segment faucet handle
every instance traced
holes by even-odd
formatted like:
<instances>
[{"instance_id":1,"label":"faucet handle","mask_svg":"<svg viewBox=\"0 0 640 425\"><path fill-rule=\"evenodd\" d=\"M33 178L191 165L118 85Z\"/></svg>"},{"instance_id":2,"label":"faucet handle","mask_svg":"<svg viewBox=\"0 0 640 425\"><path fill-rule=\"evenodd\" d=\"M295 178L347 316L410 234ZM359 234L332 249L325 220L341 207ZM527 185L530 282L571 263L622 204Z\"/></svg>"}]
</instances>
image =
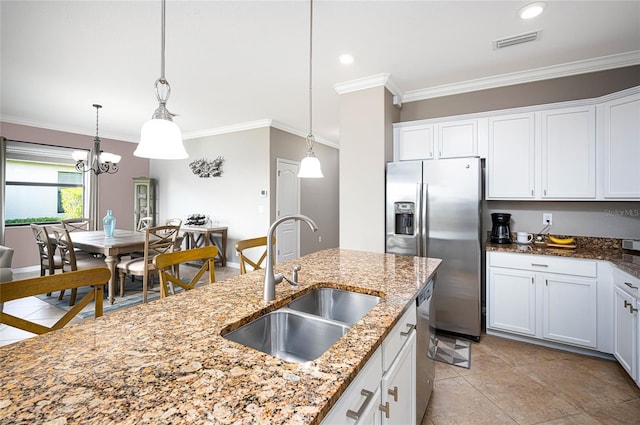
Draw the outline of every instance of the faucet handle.
<instances>
[{"instance_id":1,"label":"faucet handle","mask_svg":"<svg viewBox=\"0 0 640 425\"><path fill-rule=\"evenodd\" d=\"M298 273L301 269L301 266L299 265L295 265L293 269L292 276L292 280L297 283L298 281Z\"/></svg>"}]
</instances>

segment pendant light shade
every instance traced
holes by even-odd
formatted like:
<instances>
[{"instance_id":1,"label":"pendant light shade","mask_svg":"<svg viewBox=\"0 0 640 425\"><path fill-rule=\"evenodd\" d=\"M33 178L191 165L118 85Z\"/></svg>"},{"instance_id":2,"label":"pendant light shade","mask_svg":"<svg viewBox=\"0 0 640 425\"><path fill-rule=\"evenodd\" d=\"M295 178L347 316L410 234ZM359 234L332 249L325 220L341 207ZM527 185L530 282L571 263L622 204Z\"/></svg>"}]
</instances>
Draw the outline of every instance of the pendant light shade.
<instances>
[{"instance_id":1,"label":"pendant light shade","mask_svg":"<svg viewBox=\"0 0 640 425\"><path fill-rule=\"evenodd\" d=\"M302 178L324 178L321 168L320 162L311 148L307 153L306 157L302 159L299 171L297 177Z\"/></svg>"},{"instance_id":2,"label":"pendant light shade","mask_svg":"<svg viewBox=\"0 0 640 425\"><path fill-rule=\"evenodd\" d=\"M155 93L159 104L150 121L147 121L142 128L140 141L137 148L134 152L135 156L154 159L182 159L189 158L183 144L182 133L180 129L172 120L173 114L169 112L166 106L171 90L169 83L165 77L165 18L166 0L162 0L161 37L161 76L155 81Z\"/></svg>"},{"instance_id":3,"label":"pendant light shade","mask_svg":"<svg viewBox=\"0 0 640 425\"><path fill-rule=\"evenodd\" d=\"M313 44L312 40L313 30L313 0L310 0L310 15L309 38L309 133L306 139L308 149L305 157L301 162L297 178L324 178L320 163L313 150L313 144L315 140L312 131L313 126L312 99L312 50Z\"/></svg>"},{"instance_id":4,"label":"pendant light shade","mask_svg":"<svg viewBox=\"0 0 640 425\"><path fill-rule=\"evenodd\" d=\"M182 133L179 127L173 122L168 120L158 118L154 118L143 124L140 141L134 155L139 157L159 159L182 159L189 158L183 144Z\"/></svg>"}]
</instances>

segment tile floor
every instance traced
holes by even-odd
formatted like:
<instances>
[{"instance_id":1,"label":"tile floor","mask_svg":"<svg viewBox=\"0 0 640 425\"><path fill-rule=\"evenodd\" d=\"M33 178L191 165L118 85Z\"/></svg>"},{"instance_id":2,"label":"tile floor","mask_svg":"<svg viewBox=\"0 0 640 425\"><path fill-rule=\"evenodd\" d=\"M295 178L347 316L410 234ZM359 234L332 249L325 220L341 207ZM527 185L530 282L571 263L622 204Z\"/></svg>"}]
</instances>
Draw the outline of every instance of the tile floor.
<instances>
[{"instance_id":1,"label":"tile floor","mask_svg":"<svg viewBox=\"0 0 640 425\"><path fill-rule=\"evenodd\" d=\"M471 369L466 369L437 362L435 389L422 425L477 424L497 425L504 424L584 425L607 424L640 424L640 390L616 361L580 355L483 334L480 343L472 343Z\"/></svg>"},{"instance_id":2,"label":"tile floor","mask_svg":"<svg viewBox=\"0 0 640 425\"><path fill-rule=\"evenodd\" d=\"M575 354L483 334L480 343L472 343L471 369L466 369L437 362L435 388L426 414L421 425L469 425L484 424L489 425L514 424L575 425L617 424L640 424L640 390L621 367L614 361ZM5 311L46 324L52 324L63 314L62 310L34 297L4 304ZM35 335L0 324L0 344L3 346ZM237 269L216 267L216 279L221 280L239 273Z\"/></svg>"}]
</instances>

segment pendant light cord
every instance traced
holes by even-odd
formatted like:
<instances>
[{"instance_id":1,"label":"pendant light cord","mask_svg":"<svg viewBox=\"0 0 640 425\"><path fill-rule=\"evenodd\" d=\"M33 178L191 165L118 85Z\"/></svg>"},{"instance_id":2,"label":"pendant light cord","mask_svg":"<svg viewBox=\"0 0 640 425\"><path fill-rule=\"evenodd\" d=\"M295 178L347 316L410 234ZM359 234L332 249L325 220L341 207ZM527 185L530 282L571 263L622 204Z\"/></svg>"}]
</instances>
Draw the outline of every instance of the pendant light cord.
<instances>
[{"instance_id":1,"label":"pendant light cord","mask_svg":"<svg viewBox=\"0 0 640 425\"><path fill-rule=\"evenodd\" d=\"M313 98L312 91L312 67L313 45L313 0L310 0L310 6L309 45L309 133L307 137L307 141L310 151L313 146L313 133L312 102Z\"/></svg>"},{"instance_id":2,"label":"pendant light cord","mask_svg":"<svg viewBox=\"0 0 640 425\"><path fill-rule=\"evenodd\" d=\"M166 83L165 74L165 35L166 13L166 0L162 0L161 17L161 74L160 79L162 84Z\"/></svg>"}]
</instances>

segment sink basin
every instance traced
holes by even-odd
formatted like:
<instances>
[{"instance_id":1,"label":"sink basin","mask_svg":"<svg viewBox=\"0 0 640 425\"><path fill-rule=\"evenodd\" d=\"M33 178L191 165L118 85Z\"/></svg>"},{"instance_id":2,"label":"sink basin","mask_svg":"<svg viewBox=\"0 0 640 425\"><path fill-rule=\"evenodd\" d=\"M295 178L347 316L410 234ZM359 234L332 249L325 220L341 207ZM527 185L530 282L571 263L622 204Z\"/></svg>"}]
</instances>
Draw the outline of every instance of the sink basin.
<instances>
[{"instance_id":1,"label":"sink basin","mask_svg":"<svg viewBox=\"0 0 640 425\"><path fill-rule=\"evenodd\" d=\"M372 308L382 300L380 297L338 289L330 288L317 288L290 302L287 306L291 309L304 312L332 320L334 320L353 325L372 309Z\"/></svg>"},{"instance_id":2,"label":"sink basin","mask_svg":"<svg viewBox=\"0 0 640 425\"><path fill-rule=\"evenodd\" d=\"M224 338L231 340L284 360L299 363L310 361L319 357L341 337L348 331L350 326L285 308L267 314L225 335Z\"/></svg>"}]
</instances>

